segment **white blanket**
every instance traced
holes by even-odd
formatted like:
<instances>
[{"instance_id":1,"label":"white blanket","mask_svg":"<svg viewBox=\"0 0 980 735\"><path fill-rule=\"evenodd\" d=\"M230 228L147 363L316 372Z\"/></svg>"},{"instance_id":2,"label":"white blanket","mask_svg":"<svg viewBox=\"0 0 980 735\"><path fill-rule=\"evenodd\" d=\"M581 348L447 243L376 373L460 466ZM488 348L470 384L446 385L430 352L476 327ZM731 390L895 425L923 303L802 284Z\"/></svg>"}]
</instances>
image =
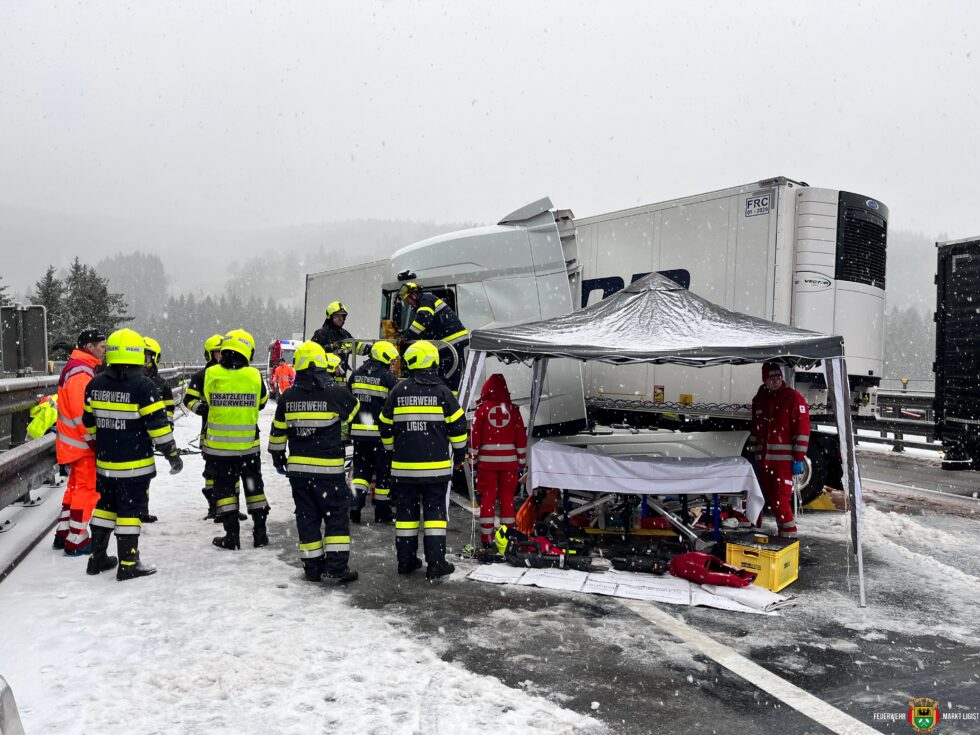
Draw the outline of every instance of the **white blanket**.
<instances>
[{"instance_id":1,"label":"white blanket","mask_svg":"<svg viewBox=\"0 0 980 735\"><path fill-rule=\"evenodd\" d=\"M512 584L575 592L579 592L689 606L706 606L750 614L777 615L777 610L796 604L793 600L754 585L744 588L731 588L696 584L686 580L668 575L661 576L613 570L599 573L556 569L531 569L502 564L479 565L467 574L468 579L499 584Z\"/></svg>"},{"instance_id":2,"label":"white blanket","mask_svg":"<svg viewBox=\"0 0 980 735\"><path fill-rule=\"evenodd\" d=\"M745 494L747 498L746 516L750 519L757 519L765 502L750 463L742 457L704 458L634 457L610 456L597 451L541 440L532 445L530 486L597 492L660 495L695 494Z\"/></svg>"}]
</instances>

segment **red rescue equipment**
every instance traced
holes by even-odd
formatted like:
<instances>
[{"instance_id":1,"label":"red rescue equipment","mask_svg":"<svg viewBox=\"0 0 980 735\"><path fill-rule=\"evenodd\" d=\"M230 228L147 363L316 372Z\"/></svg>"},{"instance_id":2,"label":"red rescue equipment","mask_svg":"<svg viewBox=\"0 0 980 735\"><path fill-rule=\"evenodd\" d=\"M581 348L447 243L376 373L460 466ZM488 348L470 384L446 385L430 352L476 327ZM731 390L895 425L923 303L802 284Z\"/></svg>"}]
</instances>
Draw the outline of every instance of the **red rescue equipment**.
<instances>
[{"instance_id":1,"label":"red rescue equipment","mask_svg":"<svg viewBox=\"0 0 980 735\"><path fill-rule=\"evenodd\" d=\"M755 573L732 566L709 554L701 552L689 552L675 557L671 560L669 568L672 575L701 584L708 584L733 587L745 587L753 583L756 577Z\"/></svg>"}]
</instances>

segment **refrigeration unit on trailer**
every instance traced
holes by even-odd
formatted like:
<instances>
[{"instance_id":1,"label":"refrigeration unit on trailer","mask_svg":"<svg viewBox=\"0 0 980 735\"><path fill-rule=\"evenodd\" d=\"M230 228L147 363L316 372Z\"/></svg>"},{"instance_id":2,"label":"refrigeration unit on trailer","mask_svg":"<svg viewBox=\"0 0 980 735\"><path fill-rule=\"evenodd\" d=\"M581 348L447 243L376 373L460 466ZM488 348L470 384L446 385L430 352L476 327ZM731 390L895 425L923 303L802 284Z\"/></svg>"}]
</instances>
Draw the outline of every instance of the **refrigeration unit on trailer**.
<instances>
[{"instance_id":1,"label":"refrigeration unit on trailer","mask_svg":"<svg viewBox=\"0 0 980 735\"><path fill-rule=\"evenodd\" d=\"M938 264L935 282L937 286L936 330L935 387L934 412L937 438L942 440L945 453L943 464L944 469L980 469L980 237L938 243Z\"/></svg>"},{"instance_id":2,"label":"refrigeration unit on trailer","mask_svg":"<svg viewBox=\"0 0 980 735\"><path fill-rule=\"evenodd\" d=\"M806 329L844 336L853 411L870 411L873 391L882 374L884 296L888 209L870 197L778 177L718 191L578 219L568 210L555 210L547 197L507 215L497 225L460 231L418 242L394 253L383 272L383 315L403 327L409 315L401 312L396 293L401 282L412 279L451 303L468 329L542 319L595 303L654 270L705 298L731 310ZM570 364L550 367L540 416L542 433L566 433L587 423L586 404L593 415L611 409L640 427L666 412L745 422L748 404L761 382L758 365L693 368L669 365ZM797 371L794 382L819 413L827 398L821 370ZM832 436L810 443L815 471L811 484L823 484L835 453ZM513 394L526 398L531 384L526 371L510 370Z\"/></svg>"},{"instance_id":3,"label":"refrigeration unit on trailer","mask_svg":"<svg viewBox=\"0 0 980 735\"><path fill-rule=\"evenodd\" d=\"M349 309L345 327L354 337L373 339L379 337L379 302L381 291L382 273L388 261L376 261L306 275L306 285L304 319L304 339L309 340L317 329L324 323L326 306L337 299Z\"/></svg>"}]
</instances>

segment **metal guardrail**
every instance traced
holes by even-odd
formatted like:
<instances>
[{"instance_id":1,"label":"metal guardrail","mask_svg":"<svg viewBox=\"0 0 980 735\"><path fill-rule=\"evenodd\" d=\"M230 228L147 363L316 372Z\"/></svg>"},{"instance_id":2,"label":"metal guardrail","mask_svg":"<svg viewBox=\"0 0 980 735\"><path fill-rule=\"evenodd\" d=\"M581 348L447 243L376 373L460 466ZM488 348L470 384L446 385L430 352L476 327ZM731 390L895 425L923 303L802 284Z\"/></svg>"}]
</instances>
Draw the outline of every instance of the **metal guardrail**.
<instances>
[{"instance_id":1,"label":"metal guardrail","mask_svg":"<svg viewBox=\"0 0 980 735\"><path fill-rule=\"evenodd\" d=\"M27 442L0 453L0 510L22 498L28 497L31 490L52 479L56 463L54 434L48 434L38 439ZM38 395L49 393L58 386L58 375L0 380L0 415L14 415L28 411L35 405ZM158 372L172 387L198 370L201 366L182 365L164 368ZM175 401L180 402L180 388L175 393ZM18 441L24 437L15 435L13 440ZM26 422L21 421L22 425L26 428Z\"/></svg>"}]
</instances>

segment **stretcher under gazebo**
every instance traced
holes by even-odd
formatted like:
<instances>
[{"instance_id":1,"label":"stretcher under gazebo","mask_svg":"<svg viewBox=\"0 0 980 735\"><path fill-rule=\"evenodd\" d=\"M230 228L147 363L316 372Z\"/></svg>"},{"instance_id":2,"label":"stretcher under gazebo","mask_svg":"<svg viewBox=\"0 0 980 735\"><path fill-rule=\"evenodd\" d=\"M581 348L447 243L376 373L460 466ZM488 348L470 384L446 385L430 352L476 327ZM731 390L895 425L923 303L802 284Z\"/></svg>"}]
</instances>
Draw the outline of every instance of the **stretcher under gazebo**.
<instances>
[{"instance_id":1,"label":"stretcher under gazebo","mask_svg":"<svg viewBox=\"0 0 980 735\"><path fill-rule=\"evenodd\" d=\"M530 487L545 477L535 465L532 435L549 361L560 358L616 364L669 363L695 367L775 361L786 365L815 366L822 361L829 395L828 402L836 418L843 471L842 480L850 509L852 550L857 559L859 604L865 606L861 533L862 486L854 452L843 338L804 330L727 310L696 295L655 272L592 306L558 317L506 327L473 330L460 393L461 406L468 408L476 394L487 354L506 362L519 362L532 366L532 382L527 426L530 449Z\"/></svg>"}]
</instances>

